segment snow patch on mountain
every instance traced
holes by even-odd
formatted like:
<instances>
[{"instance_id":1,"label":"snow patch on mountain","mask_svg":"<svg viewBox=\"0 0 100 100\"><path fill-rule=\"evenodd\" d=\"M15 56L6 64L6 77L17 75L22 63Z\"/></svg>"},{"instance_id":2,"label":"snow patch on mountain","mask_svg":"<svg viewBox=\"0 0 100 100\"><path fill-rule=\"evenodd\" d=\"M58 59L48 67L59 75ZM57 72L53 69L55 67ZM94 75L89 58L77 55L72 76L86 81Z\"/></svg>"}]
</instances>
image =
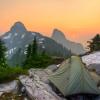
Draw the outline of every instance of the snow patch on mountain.
<instances>
[{"instance_id":1,"label":"snow patch on mountain","mask_svg":"<svg viewBox=\"0 0 100 100\"><path fill-rule=\"evenodd\" d=\"M37 34L33 33L31 34L35 36Z\"/></svg>"},{"instance_id":2,"label":"snow patch on mountain","mask_svg":"<svg viewBox=\"0 0 100 100\"><path fill-rule=\"evenodd\" d=\"M15 33L15 36L19 35L17 34L19 33Z\"/></svg>"},{"instance_id":3,"label":"snow patch on mountain","mask_svg":"<svg viewBox=\"0 0 100 100\"><path fill-rule=\"evenodd\" d=\"M40 38L39 41L44 41L44 38Z\"/></svg>"},{"instance_id":4,"label":"snow patch on mountain","mask_svg":"<svg viewBox=\"0 0 100 100\"><path fill-rule=\"evenodd\" d=\"M45 47L46 46L42 46L43 50Z\"/></svg>"},{"instance_id":5,"label":"snow patch on mountain","mask_svg":"<svg viewBox=\"0 0 100 100\"><path fill-rule=\"evenodd\" d=\"M28 44L24 46L27 48L28 46Z\"/></svg>"},{"instance_id":6,"label":"snow patch on mountain","mask_svg":"<svg viewBox=\"0 0 100 100\"><path fill-rule=\"evenodd\" d=\"M17 48L18 47L13 47L15 48L12 48L5 53L8 55L10 55L14 53Z\"/></svg>"},{"instance_id":7,"label":"snow patch on mountain","mask_svg":"<svg viewBox=\"0 0 100 100\"><path fill-rule=\"evenodd\" d=\"M8 39L11 38L12 33L10 33L6 36L2 38L4 39Z\"/></svg>"},{"instance_id":8,"label":"snow patch on mountain","mask_svg":"<svg viewBox=\"0 0 100 100\"><path fill-rule=\"evenodd\" d=\"M25 36L25 34L22 34L21 38L22 40Z\"/></svg>"}]
</instances>

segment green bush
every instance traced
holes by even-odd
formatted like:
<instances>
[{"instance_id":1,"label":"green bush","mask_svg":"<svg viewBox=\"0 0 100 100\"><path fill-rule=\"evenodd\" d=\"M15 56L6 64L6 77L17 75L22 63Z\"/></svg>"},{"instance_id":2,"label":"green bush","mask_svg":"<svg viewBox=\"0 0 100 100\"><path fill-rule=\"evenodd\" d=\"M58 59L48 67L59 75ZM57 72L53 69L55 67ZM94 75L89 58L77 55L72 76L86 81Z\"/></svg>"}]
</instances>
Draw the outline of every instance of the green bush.
<instances>
[{"instance_id":1,"label":"green bush","mask_svg":"<svg viewBox=\"0 0 100 100\"><path fill-rule=\"evenodd\" d=\"M0 83L7 82L15 79L20 75L24 74L28 74L27 70L23 69L20 67L5 67L7 68L0 67Z\"/></svg>"},{"instance_id":2,"label":"green bush","mask_svg":"<svg viewBox=\"0 0 100 100\"><path fill-rule=\"evenodd\" d=\"M38 56L34 56L34 58L30 58L26 59L26 60L23 67L24 69L35 68L45 68L49 65L53 63L53 59L50 57L46 55L36 55Z\"/></svg>"},{"instance_id":3,"label":"green bush","mask_svg":"<svg viewBox=\"0 0 100 100\"><path fill-rule=\"evenodd\" d=\"M0 38L0 83L10 81L14 79L17 79L15 78L22 74L27 74L27 70L23 69L20 67L9 67L7 64L6 56L6 52L7 48L5 47L4 43Z\"/></svg>"}]
</instances>

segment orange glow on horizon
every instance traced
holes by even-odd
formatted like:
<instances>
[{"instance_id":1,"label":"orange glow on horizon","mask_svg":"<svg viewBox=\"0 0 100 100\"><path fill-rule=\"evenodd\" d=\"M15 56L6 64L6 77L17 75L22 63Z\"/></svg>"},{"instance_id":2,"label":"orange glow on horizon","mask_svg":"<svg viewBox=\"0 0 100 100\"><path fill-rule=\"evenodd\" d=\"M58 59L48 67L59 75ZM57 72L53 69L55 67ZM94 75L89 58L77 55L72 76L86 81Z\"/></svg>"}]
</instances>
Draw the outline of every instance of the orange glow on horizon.
<instances>
[{"instance_id":1,"label":"orange glow on horizon","mask_svg":"<svg viewBox=\"0 0 100 100\"><path fill-rule=\"evenodd\" d=\"M5 33L3 32L9 31L10 27L17 21L19 21L23 22L27 29L31 31L36 31L42 33L42 34L47 36L51 36L52 32L54 28L58 28L60 30L65 33L66 37L67 38L74 41L83 43L90 39L96 34L100 32L100 0L0 0L0 33Z\"/></svg>"}]
</instances>

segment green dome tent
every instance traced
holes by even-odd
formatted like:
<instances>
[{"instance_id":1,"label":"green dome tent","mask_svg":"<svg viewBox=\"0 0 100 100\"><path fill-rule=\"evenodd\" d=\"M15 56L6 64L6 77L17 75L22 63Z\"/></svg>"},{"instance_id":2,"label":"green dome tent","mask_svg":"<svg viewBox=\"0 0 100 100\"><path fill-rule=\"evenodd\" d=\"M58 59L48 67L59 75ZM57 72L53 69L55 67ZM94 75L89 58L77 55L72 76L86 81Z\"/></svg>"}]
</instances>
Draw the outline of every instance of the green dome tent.
<instances>
[{"instance_id":1,"label":"green dome tent","mask_svg":"<svg viewBox=\"0 0 100 100\"><path fill-rule=\"evenodd\" d=\"M93 94L98 95L100 94L100 90L97 87L97 83L95 82L90 74L90 72L86 69L85 65L82 62L81 58L77 56L73 56L61 64L60 68L52 75L49 78L50 82L56 86L59 91L65 96L67 96L79 94Z\"/></svg>"}]
</instances>

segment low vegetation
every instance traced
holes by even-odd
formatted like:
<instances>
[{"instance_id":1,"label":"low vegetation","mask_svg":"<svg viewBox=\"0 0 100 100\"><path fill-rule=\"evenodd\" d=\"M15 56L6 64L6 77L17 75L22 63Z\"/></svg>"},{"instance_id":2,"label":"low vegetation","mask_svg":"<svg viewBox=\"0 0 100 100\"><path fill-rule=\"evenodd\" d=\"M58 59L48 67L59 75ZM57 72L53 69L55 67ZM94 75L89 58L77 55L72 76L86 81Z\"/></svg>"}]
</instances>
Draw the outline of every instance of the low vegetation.
<instances>
[{"instance_id":1,"label":"low vegetation","mask_svg":"<svg viewBox=\"0 0 100 100\"><path fill-rule=\"evenodd\" d=\"M11 80L16 79L19 75L23 74L27 74L27 70L23 69L20 67L9 67L6 62L8 62L6 60L5 53L7 49L5 48L4 44L0 39L0 83L7 82Z\"/></svg>"},{"instance_id":2,"label":"low vegetation","mask_svg":"<svg viewBox=\"0 0 100 100\"><path fill-rule=\"evenodd\" d=\"M20 67L5 67L7 68L0 67L0 83L6 82L16 79L19 75L23 74L27 74L27 70L23 69Z\"/></svg>"},{"instance_id":3,"label":"low vegetation","mask_svg":"<svg viewBox=\"0 0 100 100\"><path fill-rule=\"evenodd\" d=\"M39 55L35 57L33 58L35 59L28 58L25 62L23 67L24 69L37 68L45 68L53 63L53 59L50 57L46 55L41 56L43 55Z\"/></svg>"},{"instance_id":4,"label":"low vegetation","mask_svg":"<svg viewBox=\"0 0 100 100\"><path fill-rule=\"evenodd\" d=\"M33 43L28 45L26 52L27 52L25 61L24 62L22 67L12 67L8 66L6 62L7 62L5 53L7 49L6 48L4 45L5 44L1 41L3 40L0 40L0 83L7 82L15 79L20 75L29 73L28 72L27 70L31 68L44 68L53 63L54 59L53 61L53 58L47 55L43 49L43 52L42 53L38 53L38 47L36 39L36 38L35 36Z\"/></svg>"}]
</instances>

